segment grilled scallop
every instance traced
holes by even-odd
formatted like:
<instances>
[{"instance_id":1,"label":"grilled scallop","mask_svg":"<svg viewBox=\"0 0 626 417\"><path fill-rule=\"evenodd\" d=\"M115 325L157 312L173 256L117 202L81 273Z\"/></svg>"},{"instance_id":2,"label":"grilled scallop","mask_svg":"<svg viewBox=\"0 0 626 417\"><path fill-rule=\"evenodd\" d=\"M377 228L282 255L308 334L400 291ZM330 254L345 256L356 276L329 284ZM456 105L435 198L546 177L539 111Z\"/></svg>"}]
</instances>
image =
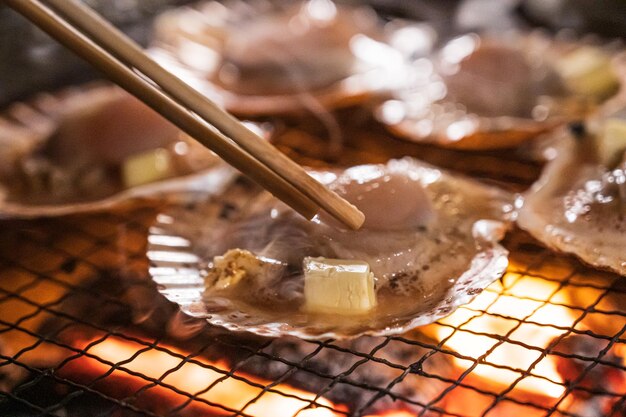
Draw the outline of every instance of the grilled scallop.
<instances>
[{"instance_id":1,"label":"grilled scallop","mask_svg":"<svg viewBox=\"0 0 626 417\"><path fill-rule=\"evenodd\" d=\"M156 23L156 57L195 86L234 113L254 116L277 113L289 113L348 105L361 100L372 93L386 90L401 81L395 72L401 71L403 61L400 53L384 42L385 36L374 12L368 8L339 5L329 0L309 0L301 2L268 3L231 1L225 3L207 2L193 8L175 10L162 16Z\"/></svg>"},{"instance_id":2,"label":"grilled scallop","mask_svg":"<svg viewBox=\"0 0 626 417\"><path fill-rule=\"evenodd\" d=\"M0 216L27 217L58 215L102 208L135 196L144 196L170 190L200 189L204 183L215 178L206 175L219 160L210 152L180 133L178 129L136 99L116 87L102 85L80 87L52 95L42 95L27 104L17 104L10 108L0 120L0 141L8 143L0 149Z\"/></svg>"},{"instance_id":3,"label":"grilled scallop","mask_svg":"<svg viewBox=\"0 0 626 417\"><path fill-rule=\"evenodd\" d=\"M344 171L315 171L310 173L366 212L367 221L360 231L341 230L318 217L313 223L305 220L268 194L241 182L205 204L165 213L153 230L153 244L148 254L154 265L151 271L165 296L181 305L183 311L234 330L245 330L272 336L288 334L309 338L330 337L352 337L362 334L379 335L397 333L434 321L466 302L504 272L507 262L507 251L499 245L512 210L512 198L508 193L465 179L459 178L411 159L401 159L382 165L355 166ZM317 275L325 289L323 298L315 287L307 288L310 282L309 269L325 263L336 271L364 271L367 264L372 276L341 276L338 281L324 281L329 275ZM374 279L375 307L365 305L358 293L367 279ZM342 305L329 310L309 309L311 296L323 303L336 296Z\"/></svg>"},{"instance_id":4,"label":"grilled scallop","mask_svg":"<svg viewBox=\"0 0 626 417\"><path fill-rule=\"evenodd\" d=\"M588 264L626 275L626 120L620 114L601 120L590 120L586 128L582 125L575 125L571 132L564 133L557 149L557 156L546 167L540 179L523 198L523 205L518 216L518 224L548 246L561 251L574 254Z\"/></svg>"},{"instance_id":5,"label":"grilled scallop","mask_svg":"<svg viewBox=\"0 0 626 417\"><path fill-rule=\"evenodd\" d=\"M515 147L570 120L576 120L595 110L599 104L617 93L620 85L620 70L610 61L617 52L617 46L598 47L582 41L553 39L535 33L531 34L505 34L498 38L473 34L464 35L451 40L433 53L430 59L422 58L414 63L412 88L397 92L396 98L385 103L378 111L378 117L393 132L412 141L431 143L446 147L470 150L508 148Z\"/></svg>"}]
</instances>

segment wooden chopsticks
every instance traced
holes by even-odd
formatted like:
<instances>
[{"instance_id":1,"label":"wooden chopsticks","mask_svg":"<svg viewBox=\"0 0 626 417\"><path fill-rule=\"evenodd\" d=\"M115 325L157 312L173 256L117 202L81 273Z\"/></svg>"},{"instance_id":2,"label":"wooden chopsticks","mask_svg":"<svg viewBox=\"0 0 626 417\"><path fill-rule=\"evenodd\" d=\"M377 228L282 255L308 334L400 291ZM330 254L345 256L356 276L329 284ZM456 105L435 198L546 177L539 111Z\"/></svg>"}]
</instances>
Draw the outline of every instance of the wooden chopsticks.
<instances>
[{"instance_id":1,"label":"wooden chopsticks","mask_svg":"<svg viewBox=\"0 0 626 417\"><path fill-rule=\"evenodd\" d=\"M306 218L311 219L322 209L352 229L358 229L364 221L364 216L358 209L311 177L301 167L247 128L232 116L178 78L164 69L144 52L142 48L88 7L76 0L3 0L11 7L103 72L113 81L137 97L205 146L212 150L230 164L251 178Z\"/></svg>"}]
</instances>

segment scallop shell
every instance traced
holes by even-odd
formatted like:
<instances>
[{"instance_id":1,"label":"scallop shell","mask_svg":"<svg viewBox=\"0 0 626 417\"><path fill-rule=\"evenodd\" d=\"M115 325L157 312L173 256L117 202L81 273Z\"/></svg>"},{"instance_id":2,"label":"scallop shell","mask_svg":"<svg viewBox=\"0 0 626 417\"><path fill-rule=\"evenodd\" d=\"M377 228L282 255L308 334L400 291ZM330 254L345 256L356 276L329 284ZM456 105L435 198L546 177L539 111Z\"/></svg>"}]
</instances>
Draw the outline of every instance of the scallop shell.
<instances>
[{"instance_id":1,"label":"scallop shell","mask_svg":"<svg viewBox=\"0 0 626 417\"><path fill-rule=\"evenodd\" d=\"M623 189L626 182L626 161L614 170L609 170L596 161L592 136L575 138L571 133L560 132L562 137L556 148L556 156L545 168L540 178L518 203L523 205L519 211L517 221L518 225L548 246L556 250L573 254L586 263L599 268L611 270L626 276L626 206L623 200L626 196L620 196L619 183Z\"/></svg>"},{"instance_id":2,"label":"scallop shell","mask_svg":"<svg viewBox=\"0 0 626 417\"><path fill-rule=\"evenodd\" d=\"M76 135L94 135L96 148L90 150L88 145L81 149L72 143L46 150L46 155L55 155L55 163L62 167L65 162L72 163L88 154L111 161L119 157L118 149L108 143L106 135L98 136L97 127L88 123L65 124L68 119L82 121L86 117L103 112L100 122L107 124L107 117L112 117L123 108L129 109L127 100L135 100L115 86L97 84L68 89L55 94L43 94L28 103L18 103L8 108L0 118L0 197L0 218L29 218L55 216L94 211L110 208L134 198L164 196L167 192L169 197L181 196L184 191L202 191L215 188L229 181L235 173L208 150L194 148L197 144L179 134L177 129L162 119L149 128L151 132L157 132L156 146L183 141L189 150L185 156L180 157L189 169L195 166L204 167L197 171L163 180L127 188L105 177L96 183L103 189L95 193L93 198L84 196L79 190L68 186L62 195L55 194L55 190L31 188L20 189L14 187L18 180L18 168L40 153L58 135L70 130ZM152 145L150 143L138 144L128 140L122 144L129 151ZM112 130L119 133L119 129L132 131L132 126L124 124ZM46 163L53 156L45 156L42 163ZM158 117L154 112L147 120ZM152 142L152 136L148 134L148 141Z\"/></svg>"},{"instance_id":3,"label":"scallop shell","mask_svg":"<svg viewBox=\"0 0 626 417\"><path fill-rule=\"evenodd\" d=\"M588 39L573 40L562 37L550 38L539 32L525 33L506 33L497 38L492 35L467 34L451 40L427 58L418 59L413 63L412 88L397 91L395 98L384 103L377 109L376 116L394 135L411 141L429 143L443 147L470 150L511 148L518 146L569 121L580 119L596 109L599 104L584 96L575 96L567 92L554 68L554 63L559 57L580 47L596 47L614 58L620 55L621 47L617 42L600 46ZM615 64L614 71L619 80L623 79L623 69ZM490 63L479 68L479 60ZM467 60L467 56L473 56L474 60ZM619 94L624 94L621 84Z\"/></svg>"},{"instance_id":4,"label":"scallop shell","mask_svg":"<svg viewBox=\"0 0 626 417\"><path fill-rule=\"evenodd\" d=\"M193 207L177 208L161 214L150 231L148 253L152 278L163 295L180 306L183 312L234 331L246 331L265 336L291 335L307 339L336 338L343 339L366 335L385 335L401 333L418 326L425 325L449 314L459 306L469 302L488 285L502 275L507 265L507 251L497 242L502 238L512 214L512 197L509 193L466 179L455 177L436 168L408 158L389 162L386 166L359 166L360 171L370 168L406 173L421 183L435 208L435 221L427 227L393 232L375 232L371 231L341 232L332 250L336 257L351 257L358 260L374 245L380 262L370 262L373 272L382 276L381 268L401 267L403 271L386 275L386 280L379 281L379 304L376 309L362 316L333 317L305 312L299 308L298 278L282 276L278 282L262 282L260 290L247 299L242 294L205 292L204 274L213 257L235 246L258 253L260 248L269 248L297 269L305 255L316 251L307 241L309 223L288 212L272 198L247 182L240 181L223 193ZM317 171L311 173L334 189L338 173Z\"/></svg>"},{"instance_id":5,"label":"scallop shell","mask_svg":"<svg viewBox=\"0 0 626 417\"><path fill-rule=\"evenodd\" d=\"M193 8L182 8L167 12L158 19L155 26L156 43L151 53L158 61L209 97L233 113L252 116L295 113L306 110L318 113L325 110L359 103L367 98L402 86L406 77L403 54L386 43L388 38L373 11L368 8L334 4L331 0L309 0L302 2L269 4L261 2L244 3L232 0L223 4L215 2L204 2ZM259 66L254 59L267 65L257 81L254 71ZM250 74L240 73L244 62L249 68ZM266 74L280 74L282 78L271 80L275 76ZM238 78L237 82L227 81L233 77ZM241 27L246 27L247 31L242 34Z\"/></svg>"}]
</instances>

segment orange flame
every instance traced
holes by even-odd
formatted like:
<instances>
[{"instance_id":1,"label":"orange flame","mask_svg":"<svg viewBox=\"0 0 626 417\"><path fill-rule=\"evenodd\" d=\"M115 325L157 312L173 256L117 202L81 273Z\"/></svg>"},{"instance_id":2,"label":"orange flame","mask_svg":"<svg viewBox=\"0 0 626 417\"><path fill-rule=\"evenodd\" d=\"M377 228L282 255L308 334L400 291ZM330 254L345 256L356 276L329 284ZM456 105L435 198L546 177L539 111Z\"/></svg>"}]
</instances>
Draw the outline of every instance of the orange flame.
<instances>
[{"instance_id":1,"label":"orange flame","mask_svg":"<svg viewBox=\"0 0 626 417\"><path fill-rule=\"evenodd\" d=\"M158 345L163 349L146 348L147 345L111 336L87 349L87 354L72 360L57 371L64 376L77 382L85 384L116 398L132 397L124 401L135 406L166 414L176 407L181 407L176 416L197 416L233 414L225 409L207 403L218 404L228 409L242 411L245 415L263 417L334 417L346 415L347 411L344 405L337 405L322 397L284 384L277 384L269 391L263 390L272 382L240 372L234 372L235 378L228 374L231 368L223 361L213 362L198 358L191 362L181 360L189 354L165 345ZM389 410L378 417L409 417L414 415L405 411ZM91 342L85 342L81 348L89 346ZM161 380L157 385L150 380ZM193 402L184 392L194 397ZM111 363L119 365L113 370Z\"/></svg>"},{"instance_id":2,"label":"orange flame","mask_svg":"<svg viewBox=\"0 0 626 417\"><path fill-rule=\"evenodd\" d=\"M511 288L504 291L498 282L489 287L496 291L484 291L466 308L461 308L441 321L458 329L445 343L446 346L466 356L478 358L495 346L499 340L479 333L493 334L503 336L513 329L509 338L524 344L540 347L545 347L564 331L551 326L572 327L576 318L567 307L556 305L567 301L565 296L559 291L550 298L553 292L559 288L557 283L526 276L517 280ZM514 369L528 370L532 365L532 374L547 378L557 383L533 376L527 376L517 384L517 388L530 392L556 398L562 394L564 389L559 383L562 379L556 370L555 365L550 357L545 357L533 366L534 362L540 359L541 352L515 343L506 342L501 344L485 357L486 364L478 364L472 373L508 387L521 376L520 372L494 367L488 364L503 365ZM454 329L447 326L439 326L436 335L442 340L450 335ZM456 364L462 369L467 369L473 362L455 358ZM552 301L546 304L540 301L548 298ZM513 330L520 320L524 321L517 329ZM479 313L487 309L487 314Z\"/></svg>"},{"instance_id":3,"label":"orange flame","mask_svg":"<svg viewBox=\"0 0 626 417\"><path fill-rule=\"evenodd\" d=\"M408 411L400 410L393 410L391 411L381 413L383 414L379 414L376 416L381 417L414 417L416 413L412 413ZM365 416L368 417L375 417L373 416Z\"/></svg>"},{"instance_id":4,"label":"orange flame","mask_svg":"<svg viewBox=\"0 0 626 417\"><path fill-rule=\"evenodd\" d=\"M131 396L143 387L146 387L134 401L139 404L163 412L189 402L179 415L233 414L233 413L206 403L219 404L234 410L240 410L247 415L254 416L290 417L296 415L303 417L332 417L346 414L337 412L346 409L324 398L318 398L313 394L281 383L271 388L278 392L265 391L261 388L253 385L267 386L272 382L241 373L234 373L239 379L224 375L231 369L224 363L195 358L193 362L183 362L176 354L186 357L188 354L167 346L161 345L166 350L146 349L145 345L115 337L111 337L90 347L87 351L87 355L71 361L59 371L64 375L68 375L74 380L89 384L99 376L111 373L96 383L95 388L118 397ZM176 390L194 395L195 401L189 401L189 397L167 387L172 385ZM150 379L162 378L160 385L150 386ZM102 362L121 364L119 368L111 372L112 368L109 364ZM207 392L203 391L213 385Z\"/></svg>"}]
</instances>

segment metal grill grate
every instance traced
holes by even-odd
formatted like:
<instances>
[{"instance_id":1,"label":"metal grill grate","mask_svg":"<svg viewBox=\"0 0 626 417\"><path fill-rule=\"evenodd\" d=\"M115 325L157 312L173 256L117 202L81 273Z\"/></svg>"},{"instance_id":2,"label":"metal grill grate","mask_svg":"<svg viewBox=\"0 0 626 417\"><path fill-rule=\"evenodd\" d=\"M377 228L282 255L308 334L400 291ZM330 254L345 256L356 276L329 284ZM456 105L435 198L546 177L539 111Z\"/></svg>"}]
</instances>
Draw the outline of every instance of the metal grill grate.
<instances>
[{"instance_id":1,"label":"metal grill grate","mask_svg":"<svg viewBox=\"0 0 626 417\"><path fill-rule=\"evenodd\" d=\"M548 251L520 230L510 233L505 243L511 252L511 264L505 276L448 318L407 335L346 343L331 341L268 340L230 333L184 318L158 294L147 277L146 244L147 229L166 204L150 202L98 215L73 216L43 221L2 221L0 240L0 416L154 416L213 415L272 416L279 415L259 408L267 398L280 404L276 410L287 410L287 400L296 410L293 415L377 415L404 410L410 415L471 416L551 416L624 415L626 396L626 368L621 358L626 352L626 285L621 277L588 269L572 258ZM537 165L506 161L506 155L477 155L460 161L424 147L419 154L485 178L503 179L513 188L521 188L533 180ZM306 160L306 140L287 129L279 143L295 156ZM192 384L189 378L178 378L187 368L201 373L200 381ZM356 147L348 143L344 162L354 162ZM368 139L360 136L358 149L368 149ZM109 356L110 345L128 348ZM373 151L376 159L393 156ZM410 153L399 144L394 152ZM149 367L137 365L145 357Z\"/></svg>"}]
</instances>

